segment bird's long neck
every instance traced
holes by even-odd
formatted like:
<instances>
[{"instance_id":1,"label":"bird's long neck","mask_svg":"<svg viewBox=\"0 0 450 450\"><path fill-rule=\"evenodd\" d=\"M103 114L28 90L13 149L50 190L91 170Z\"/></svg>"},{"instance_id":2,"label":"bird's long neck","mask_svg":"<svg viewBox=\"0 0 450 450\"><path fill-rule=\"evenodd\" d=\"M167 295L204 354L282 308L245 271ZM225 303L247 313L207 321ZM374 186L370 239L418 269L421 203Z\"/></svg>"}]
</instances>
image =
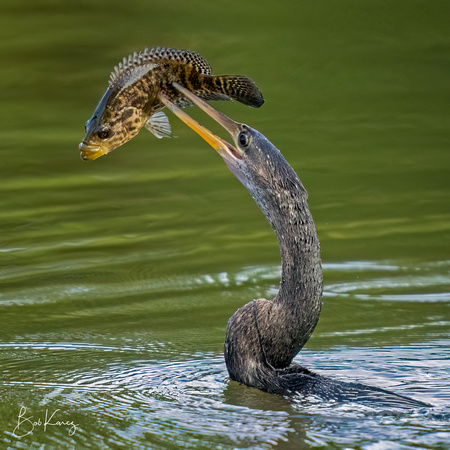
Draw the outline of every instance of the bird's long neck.
<instances>
[{"instance_id":1,"label":"bird's long neck","mask_svg":"<svg viewBox=\"0 0 450 450\"><path fill-rule=\"evenodd\" d=\"M320 314L323 283L320 254L320 246L313 219L308 206L307 193L295 172L281 155L277 163L282 169L279 177L275 176L268 186L254 193L250 191L276 233L279 242L282 264L282 276L279 291L273 302L269 317L261 316L259 323L264 349L269 363L275 367L284 367L290 364L293 358L308 340L316 325Z\"/></svg>"},{"instance_id":2,"label":"bird's long neck","mask_svg":"<svg viewBox=\"0 0 450 450\"><path fill-rule=\"evenodd\" d=\"M281 193L279 198L280 208L283 213L271 221L279 242L282 264L282 275L279 292L273 302L283 308L288 308L309 302L317 302L319 296L319 304L322 290L322 276L320 254L320 246L313 219L309 210L307 200L307 194L302 185L288 192Z\"/></svg>"}]
</instances>

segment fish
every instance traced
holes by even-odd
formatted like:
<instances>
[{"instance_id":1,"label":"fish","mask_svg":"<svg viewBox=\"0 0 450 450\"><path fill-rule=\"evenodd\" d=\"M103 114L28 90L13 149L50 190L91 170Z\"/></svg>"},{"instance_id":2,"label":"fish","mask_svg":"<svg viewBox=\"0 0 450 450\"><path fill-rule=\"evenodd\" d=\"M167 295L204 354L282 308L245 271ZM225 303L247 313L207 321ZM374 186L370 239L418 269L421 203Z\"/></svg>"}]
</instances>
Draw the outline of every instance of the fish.
<instances>
[{"instance_id":1,"label":"fish","mask_svg":"<svg viewBox=\"0 0 450 450\"><path fill-rule=\"evenodd\" d=\"M131 54L116 66L110 76L107 89L90 119L85 123L85 136L79 145L80 155L83 160L93 160L114 150L132 139L144 126L158 138L172 137L169 120L162 110L164 106L160 99L160 94L179 107L184 107L193 104L172 86L175 81L204 100L235 100L252 107L260 107L264 102L264 98L255 83L249 77L236 75L213 76L211 66L200 54L190 50L182 50L156 47Z\"/></svg>"}]
</instances>

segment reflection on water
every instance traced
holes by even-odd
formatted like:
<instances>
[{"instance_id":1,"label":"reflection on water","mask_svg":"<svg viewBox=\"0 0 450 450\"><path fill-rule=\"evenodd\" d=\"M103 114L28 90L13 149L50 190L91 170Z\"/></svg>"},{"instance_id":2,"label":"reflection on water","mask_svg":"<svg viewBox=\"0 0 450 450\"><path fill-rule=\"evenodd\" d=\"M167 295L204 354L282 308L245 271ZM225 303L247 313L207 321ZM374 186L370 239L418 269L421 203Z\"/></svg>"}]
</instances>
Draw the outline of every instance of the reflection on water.
<instances>
[{"instance_id":1,"label":"reflection on water","mask_svg":"<svg viewBox=\"0 0 450 450\"><path fill-rule=\"evenodd\" d=\"M33 356L42 352L41 358L35 361L33 373L29 372L27 362L15 367L16 380L8 380L2 387L2 396L26 406L30 415L43 414L43 406L57 408L60 420L73 420L77 425L77 432L71 438L64 427L52 432L52 439L69 444L90 445L94 431L96 445L167 445L222 445L226 447L280 445L289 441L299 445L303 442L315 446L337 440L343 445L366 445L382 441L398 441L419 442L424 445L436 445L448 439L447 427L450 416L443 375L450 370L449 362L439 356L449 341L436 341L425 344L394 347L387 349L365 348L337 348L331 351L312 352L305 350L297 360L318 372L336 379L367 382L416 399L432 403L433 407L389 407L385 404L336 401L325 402L319 398L309 397L288 400L229 382L222 356L199 354L180 360L140 360L146 351L155 352L154 345L147 349L118 348L75 344L11 344L2 346L3 357L19 352ZM55 367L44 358L50 352L57 353L62 367L71 357L71 352L84 353L83 359L89 363L55 375ZM8 411L8 428L3 443L31 442L28 438L20 441L13 435L18 411ZM88 369L93 359L103 359L106 351L124 355L101 367ZM16 430L16 436L26 432L26 423ZM131 349L137 355L133 361L126 361ZM11 372L6 364L6 377ZM424 435L426 429L433 431Z\"/></svg>"},{"instance_id":2,"label":"reflection on water","mask_svg":"<svg viewBox=\"0 0 450 450\"><path fill-rule=\"evenodd\" d=\"M443 261L410 266L390 263L362 261L353 261L341 263L323 263L323 269L330 278L349 271L352 281L325 285L324 298L350 298L364 300L427 302L450 302L450 280L448 276L450 261ZM42 299L57 296L83 299L87 296L115 297L120 292L125 295L152 293L170 290L179 291L190 291L207 287L218 288L222 287L233 288L250 285L256 288L264 289L263 296L270 298L276 295L281 273L281 265L272 266L248 266L234 273L223 272L192 276L184 276L167 277L160 280L146 279L145 267L142 266L143 274L138 272L117 274L120 278L120 285L113 284L109 281L104 284L69 286L63 290L60 285L38 287L32 290L34 295L30 295L30 288L14 289L14 297L8 292L0 292L0 301L5 305L10 303L23 304L28 302L35 303ZM19 271L16 267L7 267L2 270L3 279L11 283L20 282L28 277L35 275L43 276L50 269L53 274L67 271L69 266L71 270L93 270L105 261L101 259L85 259L79 258L75 261L66 261L67 265L59 263L51 268L48 264L42 267L26 267ZM136 270L144 258L148 260L149 255L137 252L131 254L119 255L115 258L114 264L122 267L126 264L135 264ZM156 257L165 257L159 253ZM374 276L378 272L382 276Z\"/></svg>"},{"instance_id":3,"label":"reflection on water","mask_svg":"<svg viewBox=\"0 0 450 450\"><path fill-rule=\"evenodd\" d=\"M374 396L366 400L363 392L327 400L314 396L287 399L244 387L229 381L221 351L192 353L189 349L197 345L203 334L192 337L171 314L165 320L164 308L171 310L184 301L203 304L200 318L214 320L203 301L203 296L218 295L225 289L229 294L249 298L250 293L259 291L269 297L279 282L280 266L250 266L237 271L154 280L133 279L116 285L106 284L74 289L69 298L82 304L84 297L107 299L114 304L100 310L103 321L111 321L116 333L91 338L105 343L68 341L66 332L59 331L60 341L43 340L38 336L0 344L3 378L0 395L7 400L0 412L5 427L3 444L25 448L33 442L52 442L56 445L139 446L190 446L263 448L275 445L288 448L292 445L323 446L330 442L367 447L378 442L417 442L425 446L442 444L448 440L449 396L448 321L441 306L443 302L438 294L448 264L436 263L412 267L390 263L353 262L323 264L326 278L342 280L325 286L324 322L329 320L328 308L345 330L319 326L310 342L317 350L302 350L295 361L337 382L352 382L384 389L431 405L427 407ZM129 334L129 327L121 329L115 316L120 312L120 320L144 313L147 323L152 324L152 314L160 314L161 323L173 323L165 341L152 340L152 327L145 333ZM33 427L26 421L15 430L21 406L27 408L28 416L38 417L55 410L58 420L77 424L76 433L69 435L67 426L45 431L36 425L33 430L33 439L26 433ZM370 317L371 328L360 327L366 320L345 322L346 318L362 300L367 304L376 305L383 319ZM385 317L394 312L393 305L425 305L419 322L398 323L399 318ZM353 345L383 339L395 339L396 333L414 334L426 341L379 347ZM162 308L152 304L115 304L114 298L132 297L135 293L151 297L164 295L168 305ZM1 304L16 308L40 303L38 299L25 298L17 291L17 298L9 304L3 296ZM437 293L421 300L419 294L395 294L405 290L405 284L412 290L433 288ZM40 298L52 298L55 287L43 287ZM223 340L225 322L222 317L217 333L219 341ZM90 317L98 316L93 304L89 309ZM86 316L75 310L69 314L74 318ZM363 281L347 282L347 275ZM368 334L376 338L366 342ZM436 268L443 269L439 276Z\"/></svg>"}]
</instances>

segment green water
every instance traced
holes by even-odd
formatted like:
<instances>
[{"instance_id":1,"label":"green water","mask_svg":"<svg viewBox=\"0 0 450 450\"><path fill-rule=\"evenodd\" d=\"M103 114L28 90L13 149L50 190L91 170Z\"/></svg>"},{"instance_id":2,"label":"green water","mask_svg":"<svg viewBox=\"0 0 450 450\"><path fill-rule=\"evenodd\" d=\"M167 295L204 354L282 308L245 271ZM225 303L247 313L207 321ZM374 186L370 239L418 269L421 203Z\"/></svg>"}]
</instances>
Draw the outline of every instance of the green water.
<instances>
[{"instance_id":1,"label":"green water","mask_svg":"<svg viewBox=\"0 0 450 450\"><path fill-rule=\"evenodd\" d=\"M3 0L0 6L0 153L3 161L0 167L0 448L376 448L448 448L449 390L449 207L450 39L447 1L296 1L200 2ZM162 46L193 49L206 56L216 74L231 73L251 75L267 101L258 111L235 103L215 103L215 107L263 132L282 152L305 184L321 243L325 283L324 304L318 327L296 361L315 371L342 381L355 381L383 388L433 404L431 408L398 412L354 404L334 404L306 399L287 400L229 382L222 354L226 322L236 309L253 298L274 296L279 282L279 252L274 234L248 193L227 169L220 157L175 117L170 117L176 139L158 140L145 130L123 147L91 163L81 162L77 146L85 133L83 127L106 88L110 71L125 55L145 47ZM57 420L78 425L34 426L19 417L44 421L46 412ZM190 107L187 112L216 131L220 130L199 112Z\"/></svg>"}]
</instances>

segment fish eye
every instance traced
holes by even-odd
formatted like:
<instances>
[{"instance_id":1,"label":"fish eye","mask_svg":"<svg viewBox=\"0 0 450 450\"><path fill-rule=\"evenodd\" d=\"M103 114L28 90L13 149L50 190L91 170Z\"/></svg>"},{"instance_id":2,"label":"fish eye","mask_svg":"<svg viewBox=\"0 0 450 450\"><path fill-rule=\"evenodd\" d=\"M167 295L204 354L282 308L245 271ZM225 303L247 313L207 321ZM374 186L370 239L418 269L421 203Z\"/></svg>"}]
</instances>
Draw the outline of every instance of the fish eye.
<instances>
[{"instance_id":1,"label":"fish eye","mask_svg":"<svg viewBox=\"0 0 450 450\"><path fill-rule=\"evenodd\" d=\"M240 146L243 147L247 147L249 144L250 140L248 135L246 132L242 131L239 135L238 140Z\"/></svg>"},{"instance_id":2,"label":"fish eye","mask_svg":"<svg viewBox=\"0 0 450 450\"><path fill-rule=\"evenodd\" d=\"M100 139L105 140L109 137L111 133L109 129L105 128L103 128L97 132L97 135Z\"/></svg>"}]
</instances>

